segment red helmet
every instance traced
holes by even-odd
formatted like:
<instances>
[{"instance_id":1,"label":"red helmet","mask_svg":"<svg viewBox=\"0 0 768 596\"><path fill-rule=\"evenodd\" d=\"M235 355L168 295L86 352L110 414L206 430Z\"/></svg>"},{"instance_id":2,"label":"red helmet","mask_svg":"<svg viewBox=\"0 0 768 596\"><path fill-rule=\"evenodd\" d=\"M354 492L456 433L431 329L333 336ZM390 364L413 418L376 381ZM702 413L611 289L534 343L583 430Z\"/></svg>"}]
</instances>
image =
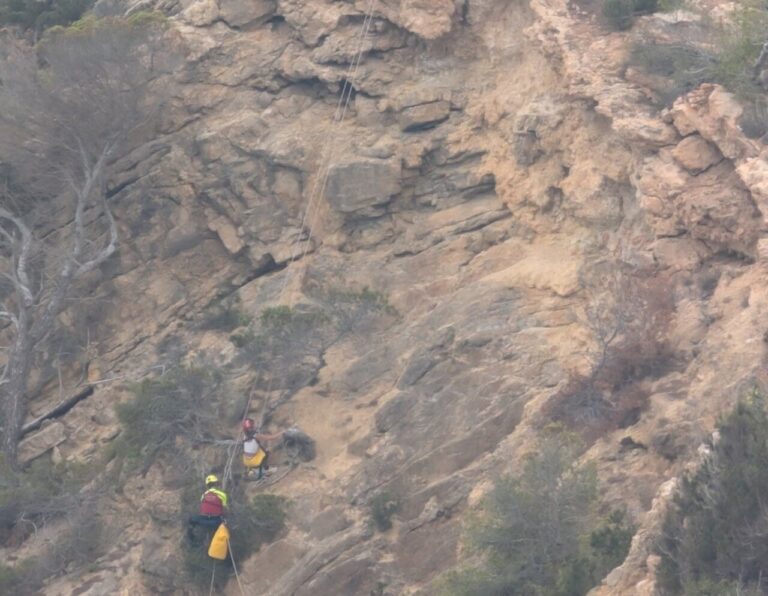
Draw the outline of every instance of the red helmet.
<instances>
[{"instance_id":1,"label":"red helmet","mask_svg":"<svg viewBox=\"0 0 768 596\"><path fill-rule=\"evenodd\" d=\"M246 418L243 422L243 431L246 433L251 433L255 432L256 428L256 425L254 420L250 418Z\"/></svg>"}]
</instances>

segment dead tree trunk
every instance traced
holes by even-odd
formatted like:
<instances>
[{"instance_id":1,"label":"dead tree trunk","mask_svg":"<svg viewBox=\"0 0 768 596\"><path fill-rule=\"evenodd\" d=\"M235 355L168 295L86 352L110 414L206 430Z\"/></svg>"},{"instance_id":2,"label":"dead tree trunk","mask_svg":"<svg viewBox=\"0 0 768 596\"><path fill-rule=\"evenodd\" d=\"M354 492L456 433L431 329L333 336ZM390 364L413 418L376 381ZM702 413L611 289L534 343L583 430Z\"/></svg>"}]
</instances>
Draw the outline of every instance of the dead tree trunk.
<instances>
[{"instance_id":1,"label":"dead tree trunk","mask_svg":"<svg viewBox=\"0 0 768 596\"><path fill-rule=\"evenodd\" d=\"M0 387L0 397L2 401L3 425L2 450L9 465L15 470L18 466L18 445L26 412L28 381L35 358L36 349L53 331L58 316L64 308L72 287L76 280L103 263L116 251L118 233L116 223L106 201L102 180L104 168L112 146L107 144L96 162L92 164L83 155L84 183L78 186L73 180L71 186L76 198L72 242L57 270L52 274L53 284L51 288L33 286L29 269L30 258L34 250L35 240L28 226L19 218L4 209L0 209L0 223L5 221L11 230L0 225L0 230L11 261L10 272L5 274L13 289L13 308L3 305L0 316L12 321L15 337L8 351L8 357ZM109 238L95 251L84 221L86 208L94 203L106 220Z\"/></svg>"},{"instance_id":2,"label":"dead tree trunk","mask_svg":"<svg viewBox=\"0 0 768 596\"><path fill-rule=\"evenodd\" d=\"M154 58L156 49L165 47L163 22L122 18L97 19L80 31L61 30L33 48L12 39L0 40L0 163L8 172L16 194L26 202L25 208L16 208L11 200L0 205L0 317L7 324L2 333L7 343L0 352L0 410L3 428L0 446L11 467L17 467L17 449L27 408L30 376L57 325L58 318L69 304L77 281L109 259L117 250L118 230L105 193L108 164L132 149L156 115L167 87L160 85L150 88L161 73ZM33 236L34 226L25 213L34 213L35 201L72 201L72 223L66 231L67 239L51 246ZM9 190L0 188L0 198L5 199ZM163 66L170 72L173 59ZM175 51L162 53L169 58Z\"/></svg>"}]
</instances>

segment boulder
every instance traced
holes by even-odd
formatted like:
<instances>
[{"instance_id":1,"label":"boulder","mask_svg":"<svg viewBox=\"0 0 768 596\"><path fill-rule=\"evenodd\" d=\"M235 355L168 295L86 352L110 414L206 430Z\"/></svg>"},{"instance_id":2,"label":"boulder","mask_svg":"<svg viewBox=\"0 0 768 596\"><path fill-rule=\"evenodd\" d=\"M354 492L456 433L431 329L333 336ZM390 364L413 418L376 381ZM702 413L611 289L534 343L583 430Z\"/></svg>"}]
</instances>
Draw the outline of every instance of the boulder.
<instances>
[{"instance_id":1,"label":"boulder","mask_svg":"<svg viewBox=\"0 0 768 596\"><path fill-rule=\"evenodd\" d=\"M448 119L450 112L450 103L447 101L435 101L404 108L399 115L398 121L402 130L406 132L410 132L434 127Z\"/></svg>"},{"instance_id":2,"label":"boulder","mask_svg":"<svg viewBox=\"0 0 768 596\"><path fill-rule=\"evenodd\" d=\"M436 39L446 34L451 30L457 5L451 0L400 0L395 2L381 2L376 9L381 12L386 19L424 39Z\"/></svg>"},{"instance_id":3,"label":"boulder","mask_svg":"<svg viewBox=\"0 0 768 596\"><path fill-rule=\"evenodd\" d=\"M716 148L699 135L695 134L684 138L672 151L672 155L679 164L692 173L698 173L719 162L723 157Z\"/></svg>"},{"instance_id":4,"label":"boulder","mask_svg":"<svg viewBox=\"0 0 768 596\"><path fill-rule=\"evenodd\" d=\"M330 205L334 210L343 214L353 214L366 216L377 216L383 214L383 208L401 189L401 174L399 162L391 161L356 161L332 167L329 172L325 195Z\"/></svg>"},{"instance_id":5,"label":"boulder","mask_svg":"<svg viewBox=\"0 0 768 596\"><path fill-rule=\"evenodd\" d=\"M191 25L198 27L204 27L213 24L217 19L219 15L219 11L218 6L215 0L199 0L189 6L183 11L180 14L181 19Z\"/></svg>"},{"instance_id":6,"label":"boulder","mask_svg":"<svg viewBox=\"0 0 768 596\"><path fill-rule=\"evenodd\" d=\"M23 463L28 462L42 455L51 449L63 442L67 437L64 425L59 422L54 422L45 426L39 431L24 439L19 446L19 460Z\"/></svg>"},{"instance_id":7,"label":"boulder","mask_svg":"<svg viewBox=\"0 0 768 596\"><path fill-rule=\"evenodd\" d=\"M722 154L731 159L741 159L755 156L758 152L756 143L745 138L738 124L744 109L734 96L718 85L704 84L695 90L676 100L670 112L674 125L681 134L686 135L697 131L705 139L716 145Z\"/></svg>"},{"instance_id":8,"label":"boulder","mask_svg":"<svg viewBox=\"0 0 768 596\"><path fill-rule=\"evenodd\" d=\"M231 255L236 255L246 246L239 236L235 227L226 217L221 216L208 221L207 228L216 233L227 250Z\"/></svg>"},{"instance_id":9,"label":"boulder","mask_svg":"<svg viewBox=\"0 0 768 596\"><path fill-rule=\"evenodd\" d=\"M252 24L268 19L274 12L276 8L276 4L275 0L220 0L219 5L219 17L232 27L240 27Z\"/></svg>"}]
</instances>

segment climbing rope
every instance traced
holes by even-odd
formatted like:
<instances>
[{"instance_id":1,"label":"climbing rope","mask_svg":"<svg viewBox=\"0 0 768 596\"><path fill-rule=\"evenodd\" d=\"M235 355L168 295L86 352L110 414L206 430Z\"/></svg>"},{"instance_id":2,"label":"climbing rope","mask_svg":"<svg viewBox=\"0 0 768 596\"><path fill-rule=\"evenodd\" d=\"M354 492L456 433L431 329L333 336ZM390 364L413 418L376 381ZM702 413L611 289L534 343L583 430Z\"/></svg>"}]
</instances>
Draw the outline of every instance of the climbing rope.
<instances>
[{"instance_id":1,"label":"climbing rope","mask_svg":"<svg viewBox=\"0 0 768 596\"><path fill-rule=\"evenodd\" d=\"M365 49L364 45L371 27L376 0L369 0L367 11L359 34L357 51L346 72L342 89L332 121L332 129L325 142L322 152L321 167L316 178L300 223L298 235L292 245L291 256L288 263L305 258L311 245L313 222L319 206L318 200L326 190L333 156L332 151L338 128L346 117L354 90L354 86ZM241 429L238 435L238 440L230 447L224 471L223 488L226 489L227 482L232 478L232 469L235 455L238 451L237 447L244 434ZM264 420L270 400L274 376L271 375L265 395L265 403L259 423L259 427L263 426ZM245 407L241 424L247 418L253 398L253 390ZM280 295L287 289L291 277L290 273L286 275ZM306 238L302 240L301 235L306 228Z\"/></svg>"},{"instance_id":2,"label":"climbing rope","mask_svg":"<svg viewBox=\"0 0 768 596\"><path fill-rule=\"evenodd\" d=\"M215 576L216 564L216 560L214 560L212 572L211 582L210 585L209 596L213 596L214 584Z\"/></svg>"},{"instance_id":3,"label":"climbing rope","mask_svg":"<svg viewBox=\"0 0 768 596\"><path fill-rule=\"evenodd\" d=\"M246 596L246 593L241 582L235 561L232 551L231 546L229 539L228 538L227 543L228 551L233 568L234 573L242 596Z\"/></svg>"},{"instance_id":4,"label":"climbing rope","mask_svg":"<svg viewBox=\"0 0 768 596\"><path fill-rule=\"evenodd\" d=\"M332 129L323 148L323 158L321 162L320 175L316 179L299 230L308 229L307 238L303 243L304 247L302 251L301 258L305 257L309 249L312 237L312 224L316 210L317 199L324 193L327 183L331 166L332 155L331 151L335 137L336 130L345 119L354 89L355 82L364 51L364 44L369 32L372 21L375 4L375 0L370 0L360 33L357 50L355 56L350 64L345 77L341 95L338 101L334 116ZM296 258L294 254L289 262L293 262Z\"/></svg>"}]
</instances>

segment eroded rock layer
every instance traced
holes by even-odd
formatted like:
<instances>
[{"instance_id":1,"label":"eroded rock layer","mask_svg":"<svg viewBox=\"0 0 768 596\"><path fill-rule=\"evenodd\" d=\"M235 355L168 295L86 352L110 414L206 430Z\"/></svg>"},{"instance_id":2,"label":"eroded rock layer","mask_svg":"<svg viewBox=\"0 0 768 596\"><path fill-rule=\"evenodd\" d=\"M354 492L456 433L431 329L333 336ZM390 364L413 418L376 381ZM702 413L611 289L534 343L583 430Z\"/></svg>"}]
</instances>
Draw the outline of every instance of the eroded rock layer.
<instances>
[{"instance_id":1,"label":"eroded rock layer","mask_svg":"<svg viewBox=\"0 0 768 596\"><path fill-rule=\"evenodd\" d=\"M537 431L551 419L567 420L570 406L558 403L574 376L589 370L598 342L587 312L597 296L585 280L601 262L627 269L670 299L661 331L665 362L632 379L633 396L587 433L606 501L624 504L640 528L629 558L598 590L600 594L653 594L649 544L674 478L693 457L719 415L758 374L764 358L765 270L766 159L762 147L740 133L738 103L719 86L703 86L661 112L650 105L641 87L623 78L627 34L607 34L586 11L564 1L450 0L249 0L159 1L151 5L168 13L188 57L175 78L174 106L160 136L127 156L111 188L122 235L120 251L99 285L104 304L94 316L87 360L88 379L135 378L164 362L173 346L227 365L236 353L226 333L202 331L195 324L214 301L227 296L253 317L269 306L308 303L317 284L379 291L398 312L367 341L351 340L332 345L318 356L306 383L277 411L275 420L299 426L317 440L318 460L297 470L271 489L293 499L287 535L253 556L240 571L249 594L429 594L432 580L459 561L462 515L498 474L513 470ZM112 556L49 585L48 593L157 593L183 590L172 572L178 538L175 491L156 465L109 505L128 525ZM115 436L118 425L110 406L127 391L105 382L64 416L27 440L27 458L54 448L60 457L90 458ZM365 499L385 489L402 500L394 530L382 534L370 530ZM348 83L355 91L342 121L335 117L339 95ZM654 307L643 297L636 317L652 320ZM360 36L372 5L370 29Z\"/></svg>"}]
</instances>

